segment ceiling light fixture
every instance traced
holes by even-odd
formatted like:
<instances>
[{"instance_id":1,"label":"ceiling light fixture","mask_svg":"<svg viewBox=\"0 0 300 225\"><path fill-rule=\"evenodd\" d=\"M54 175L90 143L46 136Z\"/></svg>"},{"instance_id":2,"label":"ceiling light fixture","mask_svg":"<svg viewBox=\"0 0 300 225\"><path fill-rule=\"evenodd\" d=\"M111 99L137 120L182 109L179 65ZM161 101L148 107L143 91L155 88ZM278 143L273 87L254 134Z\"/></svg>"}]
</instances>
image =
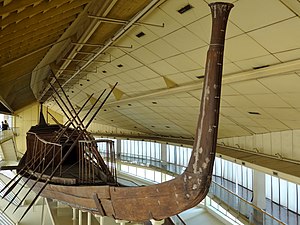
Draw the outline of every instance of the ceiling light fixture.
<instances>
[{"instance_id":1,"label":"ceiling light fixture","mask_svg":"<svg viewBox=\"0 0 300 225\"><path fill-rule=\"evenodd\" d=\"M253 67L254 71L255 70L263 68L269 67L269 65L265 65L261 66Z\"/></svg>"},{"instance_id":2,"label":"ceiling light fixture","mask_svg":"<svg viewBox=\"0 0 300 225\"><path fill-rule=\"evenodd\" d=\"M193 6L189 4L185 6L178 10L177 11L181 14L182 14L188 11L193 8Z\"/></svg>"},{"instance_id":3,"label":"ceiling light fixture","mask_svg":"<svg viewBox=\"0 0 300 225\"><path fill-rule=\"evenodd\" d=\"M255 115L262 115L258 112L251 111L247 113L250 113L248 114Z\"/></svg>"},{"instance_id":4,"label":"ceiling light fixture","mask_svg":"<svg viewBox=\"0 0 300 225\"><path fill-rule=\"evenodd\" d=\"M141 33L136 34L136 37L140 38L146 34L143 32L139 32Z\"/></svg>"}]
</instances>

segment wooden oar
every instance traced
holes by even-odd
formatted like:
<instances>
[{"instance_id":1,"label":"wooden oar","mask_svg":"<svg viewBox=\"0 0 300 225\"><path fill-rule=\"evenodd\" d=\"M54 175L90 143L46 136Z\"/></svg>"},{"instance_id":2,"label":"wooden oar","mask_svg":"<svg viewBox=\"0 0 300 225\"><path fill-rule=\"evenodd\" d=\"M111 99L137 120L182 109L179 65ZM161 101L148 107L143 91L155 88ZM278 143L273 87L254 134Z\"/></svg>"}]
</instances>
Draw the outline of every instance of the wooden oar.
<instances>
[{"instance_id":1,"label":"wooden oar","mask_svg":"<svg viewBox=\"0 0 300 225\"><path fill-rule=\"evenodd\" d=\"M107 180L114 181L114 178L112 174L108 168L107 167L104 161L98 151L93 148L95 147L92 147L92 153L95 158L99 161L100 167L101 167L103 171L109 179ZM77 125L78 125L80 130L81 130L80 126L84 128L85 127L79 117L77 116L75 120L74 116L73 116L71 111L58 93L56 89L50 84L53 90L59 98L65 107L68 112L72 117ZM57 83L61 89L62 92L67 100L68 104L69 104L73 111L75 111L75 110L72 104L62 87L57 79L56 80ZM85 140L91 141L91 139L89 135L85 132L84 132L83 136ZM67 117L67 115L62 107L60 106L61 109L64 113ZM112 90L116 87L117 83L116 83L113 88ZM59 105L58 101L57 104Z\"/></svg>"},{"instance_id":2,"label":"wooden oar","mask_svg":"<svg viewBox=\"0 0 300 225\"><path fill-rule=\"evenodd\" d=\"M0 193L4 191L18 176L19 175L24 172L25 173L26 171L24 170L28 170L31 168L29 167L23 167L9 182L8 184L4 186ZM55 142L60 139L60 138L67 130L71 124L72 123L67 124L70 121L66 122L66 125L58 134L58 135L55 136L53 141ZM23 177L20 177L4 194L2 197L3 198L9 193L11 192L21 179ZM36 163L34 162L43 156L42 155L38 158L32 158L27 164L32 166ZM94 94L92 94L83 105L80 109L77 114L79 114L84 108L93 95ZM106 89L105 89L98 98L96 102L94 103L97 103L103 95L105 93ZM94 108L95 104L90 108L92 109ZM49 153L51 149L51 147L48 152ZM90 112L89 110L88 115Z\"/></svg>"},{"instance_id":3,"label":"wooden oar","mask_svg":"<svg viewBox=\"0 0 300 225\"><path fill-rule=\"evenodd\" d=\"M58 164L44 184L39 191L36 196L23 214L20 220L20 222L33 205L41 193L45 188L47 185L51 180L55 173L59 168L60 166L68 156L73 149L77 144L78 141L91 123L105 103L117 84L116 82L116 84L111 90L104 100L100 106L94 114L88 123L87 127L82 131L81 131L79 135L68 150L65 154L61 161ZM39 181L39 177L34 183L30 189L26 194L21 201L22 202L23 202L30 192L38 182ZM20 204L16 207L15 211L19 208L21 204Z\"/></svg>"}]
</instances>

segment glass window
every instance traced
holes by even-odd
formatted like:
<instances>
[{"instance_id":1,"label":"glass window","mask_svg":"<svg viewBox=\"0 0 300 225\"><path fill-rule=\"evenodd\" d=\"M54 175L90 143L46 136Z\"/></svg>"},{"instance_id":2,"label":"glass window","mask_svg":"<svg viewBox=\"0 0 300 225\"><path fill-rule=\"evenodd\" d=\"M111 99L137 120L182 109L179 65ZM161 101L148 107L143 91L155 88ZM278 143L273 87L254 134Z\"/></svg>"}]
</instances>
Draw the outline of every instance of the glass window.
<instances>
[{"instance_id":1,"label":"glass window","mask_svg":"<svg viewBox=\"0 0 300 225\"><path fill-rule=\"evenodd\" d=\"M155 143L155 158L159 160L161 160L161 144L159 143Z\"/></svg>"},{"instance_id":2,"label":"glass window","mask_svg":"<svg viewBox=\"0 0 300 225\"><path fill-rule=\"evenodd\" d=\"M139 153L139 141L134 141L134 156L137 157L138 157Z\"/></svg>"},{"instance_id":3,"label":"glass window","mask_svg":"<svg viewBox=\"0 0 300 225\"><path fill-rule=\"evenodd\" d=\"M296 212L297 212L297 198L298 200L297 185L295 183L289 182L288 183L288 208L293 211Z\"/></svg>"},{"instance_id":4,"label":"glass window","mask_svg":"<svg viewBox=\"0 0 300 225\"><path fill-rule=\"evenodd\" d=\"M133 157L135 153L135 145L134 147L135 142L134 144L135 141L130 140L128 141L129 143L129 147L128 151L131 157L132 156Z\"/></svg>"},{"instance_id":5,"label":"glass window","mask_svg":"<svg viewBox=\"0 0 300 225\"><path fill-rule=\"evenodd\" d=\"M145 169L141 168L137 168L137 173L136 171L137 175L138 176L144 178L145 178Z\"/></svg>"},{"instance_id":6,"label":"glass window","mask_svg":"<svg viewBox=\"0 0 300 225\"><path fill-rule=\"evenodd\" d=\"M167 145L167 158L168 162L173 163L175 163L175 146L169 145Z\"/></svg>"},{"instance_id":7,"label":"glass window","mask_svg":"<svg viewBox=\"0 0 300 225\"><path fill-rule=\"evenodd\" d=\"M265 176L265 188L266 198L270 199L272 198L271 195L272 190L271 181L271 176L267 174Z\"/></svg>"},{"instance_id":8,"label":"glass window","mask_svg":"<svg viewBox=\"0 0 300 225\"><path fill-rule=\"evenodd\" d=\"M154 181L155 179L154 171L152 170L146 170L146 179L148 179Z\"/></svg>"},{"instance_id":9,"label":"glass window","mask_svg":"<svg viewBox=\"0 0 300 225\"><path fill-rule=\"evenodd\" d=\"M253 190L253 170L250 168L248 168L248 187L246 187L250 190Z\"/></svg>"},{"instance_id":10,"label":"glass window","mask_svg":"<svg viewBox=\"0 0 300 225\"><path fill-rule=\"evenodd\" d=\"M161 172L155 171L155 182L161 183L162 181L162 177Z\"/></svg>"},{"instance_id":11,"label":"glass window","mask_svg":"<svg viewBox=\"0 0 300 225\"><path fill-rule=\"evenodd\" d=\"M142 149L143 149L142 153L144 158L147 158L147 142L143 141L142 143L143 147Z\"/></svg>"},{"instance_id":12,"label":"glass window","mask_svg":"<svg viewBox=\"0 0 300 225\"><path fill-rule=\"evenodd\" d=\"M278 179L280 180L280 205L282 205L286 207L287 207L287 193L288 189L287 188L287 181L282 179Z\"/></svg>"},{"instance_id":13,"label":"glass window","mask_svg":"<svg viewBox=\"0 0 300 225\"><path fill-rule=\"evenodd\" d=\"M221 159L220 158L216 158L215 161L215 175L217 176L221 176Z\"/></svg>"},{"instance_id":14,"label":"glass window","mask_svg":"<svg viewBox=\"0 0 300 225\"><path fill-rule=\"evenodd\" d=\"M139 156L143 156L143 141L139 141L138 143L139 153L138 152Z\"/></svg>"},{"instance_id":15,"label":"glass window","mask_svg":"<svg viewBox=\"0 0 300 225\"><path fill-rule=\"evenodd\" d=\"M236 165L236 178L237 184L242 185L242 166L237 164Z\"/></svg>"},{"instance_id":16,"label":"glass window","mask_svg":"<svg viewBox=\"0 0 300 225\"><path fill-rule=\"evenodd\" d=\"M279 180L276 176L275 178L273 175L271 180L272 180L271 186L272 184L272 198L271 200L279 204Z\"/></svg>"},{"instance_id":17,"label":"glass window","mask_svg":"<svg viewBox=\"0 0 300 225\"><path fill-rule=\"evenodd\" d=\"M166 175L166 181L172 180L174 177L167 174Z\"/></svg>"},{"instance_id":18,"label":"glass window","mask_svg":"<svg viewBox=\"0 0 300 225\"><path fill-rule=\"evenodd\" d=\"M128 166L128 172L131 174L136 175L136 167L130 166Z\"/></svg>"},{"instance_id":19,"label":"glass window","mask_svg":"<svg viewBox=\"0 0 300 225\"><path fill-rule=\"evenodd\" d=\"M129 169L128 171L128 166L126 165L121 164L121 171L123 171L127 173L128 173Z\"/></svg>"}]
</instances>

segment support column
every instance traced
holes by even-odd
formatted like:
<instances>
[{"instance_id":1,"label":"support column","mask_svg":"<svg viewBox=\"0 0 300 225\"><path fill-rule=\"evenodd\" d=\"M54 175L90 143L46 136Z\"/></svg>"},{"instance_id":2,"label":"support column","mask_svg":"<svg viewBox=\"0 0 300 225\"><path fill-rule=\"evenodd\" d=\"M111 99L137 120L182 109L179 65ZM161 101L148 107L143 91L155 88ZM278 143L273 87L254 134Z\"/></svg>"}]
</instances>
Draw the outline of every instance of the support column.
<instances>
[{"instance_id":1,"label":"support column","mask_svg":"<svg viewBox=\"0 0 300 225\"><path fill-rule=\"evenodd\" d=\"M163 143L162 145L161 143L161 161L163 166L166 166L167 164L167 145Z\"/></svg>"},{"instance_id":2,"label":"support column","mask_svg":"<svg viewBox=\"0 0 300 225\"><path fill-rule=\"evenodd\" d=\"M122 158L121 157L121 147L122 143L120 139L115 140L117 141L116 148L116 166L117 172L121 171L121 163L118 159Z\"/></svg>"},{"instance_id":3,"label":"support column","mask_svg":"<svg viewBox=\"0 0 300 225\"><path fill-rule=\"evenodd\" d=\"M130 221L122 220L115 220L115 222L121 224L119 225L124 225Z\"/></svg>"},{"instance_id":4,"label":"support column","mask_svg":"<svg viewBox=\"0 0 300 225\"><path fill-rule=\"evenodd\" d=\"M41 225L44 225L45 223L45 206L46 202L45 204L45 198L43 198L42 209L41 221Z\"/></svg>"},{"instance_id":5,"label":"support column","mask_svg":"<svg viewBox=\"0 0 300 225\"><path fill-rule=\"evenodd\" d=\"M79 210L79 220L78 218L79 222L78 223L79 225L83 225L82 220L82 212L83 211Z\"/></svg>"},{"instance_id":6,"label":"support column","mask_svg":"<svg viewBox=\"0 0 300 225\"><path fill-rule=\"evenodd\" d=\"M259 171L255 170L253 170L253 204L257 206L262 209L265 209L266 207L266 202L265 183L265 174Z\"/></svg>"},{"instance_id":7,"label":"support column","mask_svg":"<svg viewBox=\"0 0 300 225\"><path fill-rule=\"evenodd\" d=\"M100 216L100 225L104 225L104 216Z\"/></svg>"},{"instance_id":8,"label":"support column","mask_svg":"<svg viewBox=\"0 0 300 225\"><path fill-rule=\"evenodd\" d=\"M266 207L266 202L265 183L265 174L256 170L253 170L253 204L257 206L258 208L265 209ZM251 221L255 224L263 224L263 215L260 210L253 209L252 218L250 218L250 222Z\"/></svg>"},{"instance_id":9,"label":"support column","mask_svg":"<svg viewBox=\"0 0 300 225\"><path fill-rule=\"evenodd\" d=\"M117 139L116 150L117 159L118 158L120 158L121 154L121 146L122 148L121 144L121 140L119 139Z\"/></svg>"},{"instance_id":10,"label":"support column","mask_svg":"<svg viewBox=\"0 0 300 225\"><path fill-rule=\"evenodd\" d=\"M91 225L92 223L92 221L91 212L88 212L87 217L87 225Z\"/></svg>"},{"instance_id":11,"label":"support column","mask_svg":"<svg viewBox=\"0 0 300 225\"><path fill-rule=\"evenodd\" d=\"M152 224L153 225L162 225L164 222L164 220L159 220L157 221L152 219L150 220Z\"/></svg>"},{"instance_id":12,"label":"support column","mask_svg":"<svg viewBox=\"0 0 300 225\"><path fill-rule=\"evenodd\" d=\"M76 212L76 208L72 208L72 213L73 211L72 215L73 213L72 220L76 220L76 215L77 217Z\"/></svg>"}]
</instances>

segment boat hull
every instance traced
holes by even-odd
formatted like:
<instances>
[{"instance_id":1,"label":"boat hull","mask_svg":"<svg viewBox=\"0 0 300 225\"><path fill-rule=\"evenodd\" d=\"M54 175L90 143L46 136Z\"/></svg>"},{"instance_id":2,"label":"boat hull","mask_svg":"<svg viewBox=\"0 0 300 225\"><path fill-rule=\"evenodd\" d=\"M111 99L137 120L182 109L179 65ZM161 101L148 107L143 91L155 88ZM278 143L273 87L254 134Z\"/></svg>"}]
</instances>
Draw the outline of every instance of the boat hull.
<instances>
[{"instance_id":1,"label":"boat hull","mask_svg":"<svg viewBox=\"0 0 300 225\"><path fill-rule=\"evenodd\" d=\"M152 219L159 220L175 215L198 204L206 195L209 189L210 181L205 183L200 180L198 175L184 173L172 180L159 184L149 186L137 187L115 187L106 185L102 186L85 185L71 186L52 184L48 184L41 194L44 197L58 200L78 209L91 212L103 216L109 216L118 219L133 221L144 221ZM38 182L32 189L37 192L43 187L44 182ZM35 180L30 180L28 183L29 187L34 184ZM203 185L198 185L200 183Z\"/></svg>"}]
</instances>

